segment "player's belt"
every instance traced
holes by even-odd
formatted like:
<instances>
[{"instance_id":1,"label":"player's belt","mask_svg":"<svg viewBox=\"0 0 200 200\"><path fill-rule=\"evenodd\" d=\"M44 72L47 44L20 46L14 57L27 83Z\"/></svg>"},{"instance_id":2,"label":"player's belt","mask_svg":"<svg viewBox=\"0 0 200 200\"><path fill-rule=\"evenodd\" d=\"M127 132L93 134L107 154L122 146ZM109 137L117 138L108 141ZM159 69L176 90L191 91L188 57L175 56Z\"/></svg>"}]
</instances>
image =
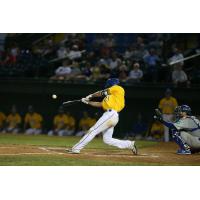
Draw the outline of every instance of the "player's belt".
<instances>
[{"instance_id":1,"label":"player's belt","mask_svg":"<svg viewBox=\"0 0 200 200\"><path fill-rule=\"evenodd\" d=\"M109 112L114 111L118 113L120 113L112 109L108 109L107 111Z\"/></svg>"}]
</instances>

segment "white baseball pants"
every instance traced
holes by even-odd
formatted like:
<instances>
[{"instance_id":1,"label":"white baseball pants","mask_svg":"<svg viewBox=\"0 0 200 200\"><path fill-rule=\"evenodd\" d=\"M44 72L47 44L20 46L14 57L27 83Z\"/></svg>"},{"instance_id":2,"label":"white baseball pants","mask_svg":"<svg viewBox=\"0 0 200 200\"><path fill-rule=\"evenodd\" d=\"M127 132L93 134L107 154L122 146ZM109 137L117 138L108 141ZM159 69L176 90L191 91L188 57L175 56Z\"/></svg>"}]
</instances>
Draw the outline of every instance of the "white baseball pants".
<instances>
[{"instance_id":1,"label":"white baseball pants","mask_svg":"<svg viewBox=\"0 0 200 200\"><path fill-rule=\"evenodd\" d=\"M181 134L180 134L183 139L191 148L195 148L200 149L200 138L192 135L190 133L183 131L181 131Z\"/></svg>"},{"instance_id":2,"label":"white baseball pants","mask_svg":"<svg viewBox=\"0 0 200 200\"><path fill-rule=\"evenodd\" d=\"M164 127L164 140L165 142L169 142L169 128L165 126ZM173 114L163 114L163 119L168 122L172 122L173 118Z\"/></svg>"},{"instance_id":3,"label":"white baseball pants","mask_svg":"<svg viewBox=\"0 0 200 200\"><path fill-rule=\"evenodd\" d=\"M80 151L82 149L97 135L102 132L103 134L103 140L106 144L110 145L123 149L128 148L126 149L131 149L131 146L132 142L128 140L121 140L112 138L114 128L118 122L119 118L118 114L116 111L112 110L107 110L102 116L96 123L95 125L91 127L85 136L76 144L72 147L72 150Z\"/></svg>"},{"instance_id":4,"label":"white baseball pants","mask_svg":"<svg viewBox=\"0 0 200 200\"><path fill-rule=\"evenodd\" d=\"M25 133L27 135L31 135L34 134L32 135L37 135L41 134L42 130L40 129L30 128L26 130Z\"/></svg>"}]
</instances>

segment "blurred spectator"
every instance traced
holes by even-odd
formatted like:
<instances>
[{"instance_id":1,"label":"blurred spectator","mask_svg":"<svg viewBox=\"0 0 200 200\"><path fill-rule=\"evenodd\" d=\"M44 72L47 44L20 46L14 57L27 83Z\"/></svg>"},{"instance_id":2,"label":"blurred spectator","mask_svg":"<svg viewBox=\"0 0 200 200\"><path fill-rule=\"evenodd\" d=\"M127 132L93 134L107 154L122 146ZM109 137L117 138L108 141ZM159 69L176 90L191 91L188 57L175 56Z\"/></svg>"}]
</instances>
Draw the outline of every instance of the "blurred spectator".
<instances>
[{"instance_id":1,"label":"blurred spectator","mask_svg":"<svg viewBox=\"0 0 200 200\"><path fill-rule=\"evenodd\" d=\"M133 55L133 51L136 50L132 47L134 46L131 46L126 49L123 57L125 58L123 59L130 59Z\"/></svg>"},{"instance_id":2,"label":"blurred spectator","mask_svg":"<svg viewBox=\"0 0 200 200\"><path fill-rule=\"evenodd\" d=\"M117 55L114 53L113 53L109 61L109 62L108 66L110 70L112 70L116 69L119 65L120 63L121 65L121 61L118 57L117 59Z\"/></svg>"},{"instance_id":3,"label":"blurred spectator","mask_svg":"<svg viewBox=\"0 0 200 200\"><path fill-rule=\"evenodd\" d=\"M144 38L142 36L138 36L136 40L136 46L140 48L140 47L145 45L144 42Z\"/></svg>"},{"instance_id":4,"label":"blurred spectator","mask_svg":"<svg viewBox=\"0 0 200 200\"><path fill-rule=\"evenodd\" d=\"M164 133L164 126L158 121L157 121L153 122L153 123L150 130L150 134L148 138L148 139L162 141Z\"/></svg>"},{"instance_id":5,"label":"blurred spectator","mask_svg":"<svg viewBox=\"0 0 200 200\"><path fill-rule=\"evenodd\" d=\"M91 69L92 74L91 75L90 79L94 81L96 81L100 79L101 77L101 73L100 69L97 65Z\"/></svg>"},{"instance_id":6,"label":"blurred spectator","mask_svg":"<svg viewBox=\"0 0 200 200\"><path fill-rule=\"evenodd\" d=\"M15 134L19 132L20 128L20 125L22 121L21 117L17 111L16 106L12 106L11 113L7 116L6 123L6 128L4 130L5 133L15 133Z\"/></svg>"},{"instance_id":7,"label":"blurred spectator","mask_svg":"<svg viewBox=\"0 0 200 200\"><path fill-rule=\"evenodd\" d=\"M66 61L63 61L62 66L58 67L55 71L55 75L50 78L50 79L55 80L63 80L68 77L69 77L72 71L71 66L69 64L68 60L64 60Z\"/></svg>"},{"instance_id":8,"label":"blurred spectator","mask_svg":"<svg viewBox=\"0 0 200 200\"><path fill-rule=\"evenodd\" d=\"M112 48L115 46L115 40L113 36L114 35L110 33L110 35L109 33L104 42L105 47Z\"/></svg>"},{"instance_id":9,"label":"blurred spectator","mask_svg":"<svg viewBox=\"0 0 200 200\"><path fill-rule=\"evenodd\" d=\"M17 57L19 54L19 48L16 43L14 44L13 45L10 50L10 55L11 57L10 58L12 63L15 63L17 59Z\"/></svg>"},{"instance_id":10,"label":"blurred spectator","mask_svg":"<svg viewBox=\"0 0 200 200\"><path fill-rule=\"evenodd\" d=\"M60 47L57 51L57 57L61 59L62 58L66 58L68 54L67 48L65 47L63 43L62 43Z\"/></svg>"},{"instance_id":11,"label":"blurred spectator","mask_svg":"<svg viewBox=\"0 0 200 200\"><path fill-rule=\"evenodd\" d=\"M4 128L6 119L6 115L2 112L0 112L0 133Z\"/></svg>"},{"instance_id":12,"label":"blurred spectator","mask_svg":"<svg viewBox=\"0 0 200 200\"><path fill-rule=\"evenodd\" d=\"M147 72L151 81L156 82L158 78L157 76L158 74L158 64L160 61L160 59L156 53L155 49L150 49L149 54L149 55L144 56L144 62L146 63L147 67Z\"/></svg>"},{"instance_id":13,"label":"blurred spectator","mask_svg":"<svg viewBox=\"0 0 200 200\"><path fill-rule=\"evenodd\" d=\"M82 57L82 52L85 52L83 51L79 51L79 49L77 45L73 45L72 49L69 51L68 55L67 55L70 60L72 60L77 59Z\"/></svg>"},{"instance_id":14,"label":"blurred spectator","mask_svg":"<svg viewBox=\"0 0 200 200\"><path fill-rule=\"evenodd\" d=\"M158 106L161 111L162 111L163 115L163 119L166 121L172 122L173 118L174 109L178 106L178 104L176 98L172 97L172 91L168 88L165 92L165 97L161 99ZM165 125L164 130L164 140L165 142L169 142L169 130Z\"/></svg>"},{"instance_id":15,"label":"blurred spectator","mask_svg":"<svg viewBox=\"0 0 200 200\"><path fill-rule=\"evenodd\" d=\"M173 62L183 59L184 59L184 57L180 50L181 49L179 49L176 47L174 47L173 50L173 56L169 58L168 62L170 63ZM184 61L182 61L174 65L176 66L177 64L183 66L184 65Z\"/></svg>"},{"instance_id":16,"label":"blurred spectator","mask_svg":"<svg viewBox=\"0 0 200 200\"><path fill-rule=\"evenodd\" d=\"M81 73L83 74L79 75L80 80L81 78L84 79L89 80L92 73L92 67L90 62L84 62L83 65L84 65L81 69Z\"/></svg>"},{"instance_id":17,"label":"blurred spectator","mask_svg":"<svg viewBox=\"0 0 200 200\"><path fill-rule=\"evenodd\" d=\"M174 85L177 86L188 86L189 88L190 83L188 79L187 74L182 70L182 66L179 64L178 64L174 66L174 71L172 73L172 80Z\"/></svg>"},{"instance_id":18,"label":"blurred spectator","mask_svg":"<svg viewBox=\"0 0 200 200\"><path fill-rule=\"evenodd\" d=\"M48 133L49 136L56 135L60 136L64 136L67 135L67 130L66 130L68 122L68 117L64 112L63 106L62 108L61 106L58 110L58 113L54 118L53 122L54 126L53 130L50 130Z\"/></svg>"},{"instance_id":19,"label":"blurred spectator","mask_svg":"<svg viewBox=\"0 0 200 200\"><path fill-rule=\"evenodd\" d=\"M120 65L119 68L119 80L122 82L126 82L127 81L128 69L125 63L122 63L121 67Z\"/></svg>"},{"instance_id":20,"label":"blurred spectator","mask_svg":"<svg viewBox=\"0 0 200 200\"><path fill-rule=\"evenodd\" d=\"M75 130L75 124L76 126L75 122L76 123L75 119L71 114L70 112L67 112L66 115L68 119L67 123L66 124L66 135L68 136L73 135L73 134Z\"/></svg>"},{"instance_id":21,"label":"blurred spectator","mask_svg":"<svg viewBox=\"0 0 200 200\"><path fill-rule=\"evenodd\" d=\"M140 82L140 80L141 80L143 76L143 72L140 68L140 64L139 63L135 63L133 64L133 68L129 73L128 79L127 77L128 82Z\"/></svg>"},{"instance_id":22,"label":"blurred spectator","mask_svg":"<svg viewBox=\"0 0 200 200\"><path fill-rule=\"evenodd\" d=\"M70 72L69 76L65 77L66 80L70 79L75 80L73 79L78 79L82 78L81 73L82 73L80 69L79 63L75 61L74 60L71 66L71 74Z\"/></svg>"},{"instance_id":23,"label":"blurred spectator","mask_svg":"<svg viewBox=\"0 0 200 200\"><path fill-rule=\"evenodd\" d=\"M42 124L43 118L39 113L35 112L34 111L33 105L32 107L31 104L28 108L28 112L25 116L24 125L25 134L30 135L32 134L37 135L42 133Z\"/></svg>"},{"instance_id":24,"label":"blurred spectator","mask_svg":"<svg viewBox=\"0 0 200 200\"><path fill-rule=\"evenodd\" d=\"M96 123L96 119L94 118L89 117L88 113L87 112L83 112L83 117L80 119L79 124L78 133L77 131L76 136L83 136L89 129L90 128Z\"/></svg>"},{"instance_id":25,"label":"blurred spectator","mask_svg":"<svg viewBox=\"0 0 200 200\"><path fill-rule=\"evenodd\" d=\"M144 121L140 112L137 116L137 118L135 122L133 123L133 127L131 133L129 133L129 136L133 137L137 139L139 139L143 138L146 134L147 129L147 125Z\"/></svg>"}]
</instances>

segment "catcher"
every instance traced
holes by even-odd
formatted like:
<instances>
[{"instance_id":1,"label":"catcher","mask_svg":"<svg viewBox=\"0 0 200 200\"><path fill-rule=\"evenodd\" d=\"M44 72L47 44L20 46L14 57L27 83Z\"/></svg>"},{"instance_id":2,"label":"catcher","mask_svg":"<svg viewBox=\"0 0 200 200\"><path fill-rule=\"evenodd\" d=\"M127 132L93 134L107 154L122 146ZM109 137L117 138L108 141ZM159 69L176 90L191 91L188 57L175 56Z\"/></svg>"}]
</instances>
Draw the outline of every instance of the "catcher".
<instances>
[{"instance_id":1,"label":"catcher","mask_svg":"<svg viewBox=\"0 0 200 200\"><path fill-rule=\"evenodd\" d=\"M194 116L192 116L192 112L190 107L187 105L176 106L174 113L175 112L176 119L174 123L165 121L162 117L162 113L157 109L155 110L156 112L154 119L159 121L170 129L172 136L173 140L177 143L180 149L177 152L177 154L187 155L190 154L200 151L200 121Z\"/></svg>"},{"instance_id":2,"label":"catcher","mask_svg":"<svg viewBox=\"0 0 200 200\"><path fill-rule=\"evenodd\" d=\"M82 102L88 105L100 108L103 108L105 112L104 113L94 126L92 126L84 137L76 144L69 150L67 150L68 153L72 153L79 154L82 149L97 135L100 133L104 134L103 135L103 140L106 144L114 146L123 149L130 149L135 154L137 154L137 149L135 145L135 141L123 140L115 139L112 137L114 129L114 128L118 122L119 118L119 114L118 113L124 108L125 104L125 97L124 99L125 94L124 89L120 86L118 85L120 80L113 78L107 80L105 87L106 89L97 92L93 94L88 95L86 98L82 98ZM104 97L102 102L95 102L90 100L95 97Z\"/></svg>"}]
</instances>

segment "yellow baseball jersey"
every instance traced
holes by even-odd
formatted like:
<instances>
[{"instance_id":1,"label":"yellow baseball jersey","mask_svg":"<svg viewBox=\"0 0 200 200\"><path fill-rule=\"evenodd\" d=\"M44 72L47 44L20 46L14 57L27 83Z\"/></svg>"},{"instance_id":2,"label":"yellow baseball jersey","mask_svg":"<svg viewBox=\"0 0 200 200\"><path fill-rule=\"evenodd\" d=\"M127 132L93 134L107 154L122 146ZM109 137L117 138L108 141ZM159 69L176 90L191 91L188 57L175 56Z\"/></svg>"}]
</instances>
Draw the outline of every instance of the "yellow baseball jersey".
<instances>
[{"instance_id":1,"label":"yellow baseball jersey","mask_svg":"<svg viewBox=\"0 0 200 200\"><path fill-rule=\"evenodd\" d=\"M74 128L75 126L75 121L74 117L70 116L68 116L68 123L69 127Z\"/></svg>"},{"instance_id":2,"label":"yellow baseball jersey","mask_svg":"<svg viewBox=\"0 0 200 200\"><path fill-rule=\"evenodd\" d=\"M43 119L41 115L37 113L33 113L32 115L29 113L27 113L25 117L25 123L28 123L29 124L31 128L40 129L42 126L41 121L42 123Z\"/></svg>"},{"instance_id":3,"label":"yellow baseball jersey","mask_svg":"<svg viewBox=\"0 0 200 200\"><path fill-rule=\"evenodd\" d=\"M0 128L3 124L3 123L6 119L6 117L4 113L0 112Z\"/></svg>"},{"instance_id":4,"label":"yellow baseball jersey","mask_svg":"<svg viewBox=\"0 0 200 200\"><path fill-rule=\"evenodd\" d=\"M21 117L17 112L15 115L11 114L9 114L6 120L8 123L9 128L14 128L19 124L20 124L22 120L21 121Z\"/></svg>"},{"instance_id":5,"label":"yellow baseball jersey","mask_svg":"<svg viewBox=\"0 0 200 200\"><path fill-rule=\"evenodd\" d=\"M102 106L104 110L112 109L118 112L120 112L125 106L125 93L124 89L121 86L115 85L109 88L108 89L108 95L104 98L102 102Z\"/></svg>"},{"instance_id":6,"label":"yellow baseball jersey","mask_svg":"<svg viewBox=\"0 0 200 200\"><path fill-rule=\"evenodd\" d=\"M82 128L86 126L87 127L91 127L96 123L96 119L95 119L88 117L86 118L82 118L79 123L79 127Z\"/></svg>"},{"instance_id":7,"label":"yellow baseball jersey","mask_svg":"<svg viewBox=\"0 0 200 200\"><path fill-rule=\"evenodd\" d=\"M152 127L151 128L151 133L153 133L157 131L161 133L164 133L164 126L160 123L153 123Z\"/></svg>"},{"instance_id":8,"label":"yellow baseball jersey","mask_svg":"<svg viewBox=\"0 0 200 200\"><path fill-rule=\"evenodd\" d=\"M162 98L159 104L159 108L161 109L163 114L173 114L174 110L178 105L177 100L173 97L168 98L170 99L164 98Z\"/></svg>"},{"instance_id":9,"label":"yellow baseball jersey","mask_svg":"<svg viewBox=\"0 0 200 200\"><path fill-rule=\"evenodd\" d=\"M67 116L68 115L62 114L64 115L56 115L54 118L54 123L55 127L61 129L59 128L63 128L63 126L67 124L69 120Z\"/></svg>"}]
</instances>

